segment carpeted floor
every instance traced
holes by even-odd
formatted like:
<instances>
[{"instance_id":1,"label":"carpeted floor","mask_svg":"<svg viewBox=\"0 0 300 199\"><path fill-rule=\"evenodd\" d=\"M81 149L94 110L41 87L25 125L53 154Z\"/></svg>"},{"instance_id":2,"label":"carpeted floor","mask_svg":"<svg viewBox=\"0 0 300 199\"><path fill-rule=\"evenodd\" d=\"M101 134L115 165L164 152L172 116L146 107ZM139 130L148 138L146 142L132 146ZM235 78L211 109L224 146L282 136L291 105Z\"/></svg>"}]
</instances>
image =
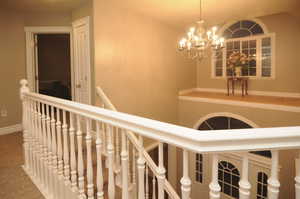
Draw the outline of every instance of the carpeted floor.
<instances>
[{"instance_id":1,"label":"carpeted floor","mask_svg":"<svg viewBox=\"0 0 300 199\"><path fill-rule=\"evenodd\" d=\"M0 199L20 199L18 198L27 199L37 199L44 198L42 195L31 181L29 177L25 173L22 168L23 162L22 136L22 133L12 133L14 134L4 135L0 136Z\"/></svg>"}]
</instances>

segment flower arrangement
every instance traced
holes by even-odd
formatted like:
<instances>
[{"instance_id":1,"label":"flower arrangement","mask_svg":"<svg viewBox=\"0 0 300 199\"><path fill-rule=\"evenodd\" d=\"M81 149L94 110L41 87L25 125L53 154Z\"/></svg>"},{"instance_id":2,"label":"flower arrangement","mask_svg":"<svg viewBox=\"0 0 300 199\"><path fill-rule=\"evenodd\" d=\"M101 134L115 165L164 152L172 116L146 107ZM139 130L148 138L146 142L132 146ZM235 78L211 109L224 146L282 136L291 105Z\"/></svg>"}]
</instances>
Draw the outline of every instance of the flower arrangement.
<instances>
[{"instance_id":1,"label":"flower arrangement","mask_svg":"<svg viewBox=\"0 0 300 199\"><path fill-rule=\"evenodd\" d=\"M241 76L241 72L242 68L247 68L249 63L250 59L246 54L239 52L236 51L232 53L227 60L227 67L232 70L232 74L235 74L237 76Z\"/></svg>"}]
</instances>

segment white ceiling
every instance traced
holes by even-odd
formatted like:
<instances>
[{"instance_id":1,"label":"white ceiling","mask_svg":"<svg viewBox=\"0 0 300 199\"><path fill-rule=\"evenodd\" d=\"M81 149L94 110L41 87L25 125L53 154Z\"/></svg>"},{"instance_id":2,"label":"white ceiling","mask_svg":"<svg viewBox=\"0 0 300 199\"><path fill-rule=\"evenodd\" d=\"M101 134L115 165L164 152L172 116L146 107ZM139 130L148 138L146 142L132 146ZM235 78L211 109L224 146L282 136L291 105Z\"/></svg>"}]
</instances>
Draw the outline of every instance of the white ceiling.
<instances>
[{"instance_id":1,"label":"white ceiling","mask_svg":"<svg viewBox=\"0 0 300 199\"><path fill-rule=\"evenodd\" d=\"M256 17L284 12L294 12L295 14L299 13L300 7L300 0L202 0L203 18L210 24L217 24L236 19ZM197 20L199 15L199 0L114 0L119 2L123 2L123 6L128 9L133 9L139 12L153 17L175 26L182 27L188 26Z\"/></svg>"},{"instance_id":2,"label":"white ceiling","mask_svg":"<svg viewBox=\"0 0 300 199\"><path fill-rule=\"evenodd\" d=\"M88 0L0 0L0 8L2 7L14 9L20 11L25 11L44 12L68 12L78 7L83 4L87 1L90 1Z\"/></svg>"},{"instance_id":3,"label":"white ceiling","mask_svg":"<svg viewBox=\"0 0 300 199\"><path fill-rule=\"evenodd\" d=\"M299 16L300 4L300 0L202 0L203 8L203 15L205 20L210 24L219 24L229 20L233 20L235 19L256 17L284 12L289 12ZM199 15L199 0L102 0L105 1L114 1L125 9L133 10L147 16L155 18L168 24L182 28L188 26L197 20ZM70 11L75 8L76 8L90 0L0 0L0 7L8 7L24 11Z\"/></svg>"}]
</instances>

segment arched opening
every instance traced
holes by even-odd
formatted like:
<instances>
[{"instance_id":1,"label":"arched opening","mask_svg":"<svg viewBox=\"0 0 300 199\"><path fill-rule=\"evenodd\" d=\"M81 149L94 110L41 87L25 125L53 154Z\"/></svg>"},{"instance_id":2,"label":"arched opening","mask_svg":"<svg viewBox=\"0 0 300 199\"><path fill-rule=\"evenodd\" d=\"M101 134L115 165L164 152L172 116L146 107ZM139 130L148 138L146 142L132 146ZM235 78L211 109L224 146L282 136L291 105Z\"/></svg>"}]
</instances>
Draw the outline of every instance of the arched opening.
<instances>
[{"instance_id":1,"label":"arched opening","mask_svg":"<svg viewBox=\"0 0 300 199\"><path fill-rule=\"evenodd\" d=\"M202 130L215 130L234 129L257 128L259 127L256 124L249 120L239 115L230 113L214 113L206 116L200 119L197 123L195 127L195 129ZM269 151L252 151L254 152L250 152L250 153L262 156L269 158L271 158L271 152Z\"/></svg>"}]
</instances>

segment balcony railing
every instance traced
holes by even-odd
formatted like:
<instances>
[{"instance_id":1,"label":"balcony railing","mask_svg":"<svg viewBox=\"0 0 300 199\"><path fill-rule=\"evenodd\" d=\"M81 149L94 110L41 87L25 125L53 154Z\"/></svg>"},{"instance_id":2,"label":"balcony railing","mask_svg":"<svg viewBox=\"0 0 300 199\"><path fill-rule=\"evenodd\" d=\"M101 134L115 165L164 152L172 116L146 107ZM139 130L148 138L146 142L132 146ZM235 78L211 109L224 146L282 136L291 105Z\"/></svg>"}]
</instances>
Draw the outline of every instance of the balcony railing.
<instances>
[{"instance_id":1,"label":"balcony railing","mask_svg":"<svg viewBox=\"0 0 300 199\"><path fill-rule=\"evenodd\" d=\"M189 199L191 191L191 182L189 174L189 152L202 153L211 153L213 158L212 165L212 178L209 187L210 193L206 198L219 199L221 190L218 180L218 154L225 152L242 152L242 169L239 187L239 194L241 199L249 199L251 195L248 177L248 151L270 150L272 154L271 174L268 180L268 199L278 199L280 185L278 177L278 170L279 150L300 148L300 127L265 128L257 129L219 130L217 135L212 131L199 131L192 129L148 119L114 111L111 106L110 110L29 92L26 80L21 80L21 96L23 107L23 125L25 162L24 169L46 198L62 199L67 198L99 198L146 199L153 198L164 199L166 195L174 199ZM166 179L166 170L164 166L164 158L163 148L164 144L175 146L183 152L183 175L180 181L181 185L181 191L177 193ZM145 138L150 138L158 142L158 164L155 164L145 149L143 143ZM295 176L296 198L300 199L300 172ZM102 95L104 108L108 103ZM95 132L95 139L92 138Z\"/></svg>"}]
</instances>

